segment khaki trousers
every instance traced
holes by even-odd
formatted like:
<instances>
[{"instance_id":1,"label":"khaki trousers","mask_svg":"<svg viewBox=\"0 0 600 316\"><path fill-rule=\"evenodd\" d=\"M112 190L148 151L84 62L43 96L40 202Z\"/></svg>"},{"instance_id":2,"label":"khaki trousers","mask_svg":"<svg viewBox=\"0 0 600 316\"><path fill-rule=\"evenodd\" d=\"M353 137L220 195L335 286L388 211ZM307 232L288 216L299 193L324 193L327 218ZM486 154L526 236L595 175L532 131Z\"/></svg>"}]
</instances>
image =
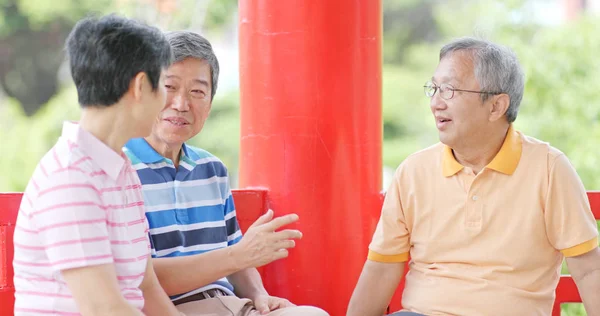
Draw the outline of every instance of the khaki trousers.
<instances>
[{"instance_id":1,"label":"khaki trousers","mask_svg":"<svg viewBox=\"0 0 600 316\"><path fill-rule=\"evenodd\" d=\"M218 296L218 297L185 303L176 306L178 310L188 316L261 316L260 312L255 309L251 300L247 299L243 299L233 296ZM318 308L310 306L296 306L273 311L267 314L269 316L329 316L328 313Z\"/></svg>"}]
</instances>

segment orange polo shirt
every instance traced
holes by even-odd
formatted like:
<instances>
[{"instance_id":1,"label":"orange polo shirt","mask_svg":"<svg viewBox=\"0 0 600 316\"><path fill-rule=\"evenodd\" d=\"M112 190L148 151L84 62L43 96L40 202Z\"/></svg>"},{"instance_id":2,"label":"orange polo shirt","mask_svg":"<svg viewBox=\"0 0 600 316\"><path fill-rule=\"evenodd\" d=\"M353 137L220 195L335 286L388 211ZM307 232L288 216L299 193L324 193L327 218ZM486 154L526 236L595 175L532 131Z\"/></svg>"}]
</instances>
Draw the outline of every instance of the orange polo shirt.
<instances>
[{"instance_id":1,"label":"orange polo shirt","mask_svg":"<svg viewBox=\"0 0 600 316\"><path fill-rule=\"evenodd\" d=\"M548 144L522 134L511 127L499 152L489 165L476 175L456 161L450 148L442 144L438 144L409 156L398 168L387 192L380 219L369 248L369 260L380 262L404 262L411 258L402 303L404 309L429 315L550 315L563 257L581 255L598 247L598 230L581 180L565 155Z\"/></svg>"}]
</instances>

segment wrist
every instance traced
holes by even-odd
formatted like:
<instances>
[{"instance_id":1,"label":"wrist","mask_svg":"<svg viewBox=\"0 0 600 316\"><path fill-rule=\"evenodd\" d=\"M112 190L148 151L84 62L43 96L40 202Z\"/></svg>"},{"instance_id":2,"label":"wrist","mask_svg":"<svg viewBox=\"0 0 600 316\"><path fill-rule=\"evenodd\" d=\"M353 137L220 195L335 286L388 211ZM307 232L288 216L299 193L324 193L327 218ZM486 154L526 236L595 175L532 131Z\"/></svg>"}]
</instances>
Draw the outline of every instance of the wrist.
<instances>
[{"instance_id":1,"label":"wrist","mask_svg":"<svg viewBox=\"0 0 600 316\"><path fill-rule=\"evenodd\" d=\"M269 295L264 287L260 287L262 288L256 288L247 295L247 298L254 302L255 301L260 297L262 296L266 296L268 297Z\"/></svg>"},{"instance_id":2,"label":"wrist","mask_svg":"<svg viewBox=\"0 0 600 316\"><path fill-rule=\"evenodd\" d=\"M228 251L228 261L232 263L233 264L233 268L236 272L248 268L245 258L242 253L242 249L240 248L239 244L234 244L234 245L227 247Z\"/></svg>"}]
</instances>

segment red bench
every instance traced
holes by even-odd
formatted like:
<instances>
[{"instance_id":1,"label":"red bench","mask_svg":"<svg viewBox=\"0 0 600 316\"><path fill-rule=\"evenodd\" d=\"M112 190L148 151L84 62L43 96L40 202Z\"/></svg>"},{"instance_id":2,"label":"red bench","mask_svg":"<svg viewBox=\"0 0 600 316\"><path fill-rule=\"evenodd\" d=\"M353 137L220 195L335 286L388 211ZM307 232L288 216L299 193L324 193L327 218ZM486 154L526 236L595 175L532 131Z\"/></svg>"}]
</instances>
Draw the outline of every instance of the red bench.
<instances>
[{"instance_id":1,"label":"red bench","mask_svg":"<svg viewBox=\"0 0 600 316\"><path fill-rule=\"evenodd\" d=\"M14 302L13 272L12 267L13 253L12 238L18 210L22 196L21 193L0 193L0 315L12 315ZM245 231L252 222L267 210L268 206L267 195L267 190L234 190L233 194L236 202L238 219L242 230ZM556 299L553 311L553 316L560 316L560 303L577 303L582 301L574 282L569 275L562 275L556 291ZM600 219L600 192L587 192L596 219ZM394 311L401 309L401 296L404 283L402 281L392 301L389 310Z\"/></svg>"}]
</instances>

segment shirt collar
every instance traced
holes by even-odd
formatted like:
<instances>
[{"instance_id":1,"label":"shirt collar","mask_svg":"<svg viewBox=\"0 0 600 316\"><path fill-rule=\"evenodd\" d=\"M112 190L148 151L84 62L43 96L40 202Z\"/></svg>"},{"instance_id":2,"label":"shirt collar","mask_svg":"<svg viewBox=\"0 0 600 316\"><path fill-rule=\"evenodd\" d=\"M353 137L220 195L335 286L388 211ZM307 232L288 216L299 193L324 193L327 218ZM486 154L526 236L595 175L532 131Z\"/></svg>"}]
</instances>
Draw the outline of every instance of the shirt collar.
<instances>
[{"instance_id":1,"label":"shirt collar","mask_svg":"<svg viewBox=\"0 0 600 316\"><path fill-rule=\"evenodd\" d=\"M133 155L143 163L148 164L161 162L166 159L155 150L149 144L144 138L132 138L125 146Z\"/></svg>"},{"instance_id":2,"label":"shirt collar","mask_svg":"<svg viewBox=\"0 0 600 316\"><path fill-rule=\"evenodd\" d=\"M81 151L90 156L94 163L98 165L109 177L116 181L121 171L125 165L126 159L124 155L117 153L93 135L84 129L76 122L64 122L61 136L77 146Z\"/></svg>"},{"instance_id":3,"label":"shirt collar","mask_svg":"<svg viewBox=\"0 0 600 316\"><path fill-rule=\"evenodd\" d=\"M512 175L516 169L520 160L522 153L522 140L520 135L510 124L510 126L501 148L494 158L494 159L485 167L508 175ZM449 146L445 146L442 155L442 168L443 174L446 178L452 176L464 168L454 157L452 150Z\"/></svg>"},{"instance_id":4,"label":"shirt collar","mask_svg":"<svg viewBox=\"0 0 600 316\"><path fill-rule=\"evenodd\" d=\"M137 159L143 163L148 164L158 163L164 161L172 164L171 160L164 157L159 153L143 138L134 138L129 141L125 146ZM184 142L182 146L180 161L185 161L191 164L195 165L194 160L197 160L193 156L193 151L188 148Z\"/></svg>"}]
</instances>

